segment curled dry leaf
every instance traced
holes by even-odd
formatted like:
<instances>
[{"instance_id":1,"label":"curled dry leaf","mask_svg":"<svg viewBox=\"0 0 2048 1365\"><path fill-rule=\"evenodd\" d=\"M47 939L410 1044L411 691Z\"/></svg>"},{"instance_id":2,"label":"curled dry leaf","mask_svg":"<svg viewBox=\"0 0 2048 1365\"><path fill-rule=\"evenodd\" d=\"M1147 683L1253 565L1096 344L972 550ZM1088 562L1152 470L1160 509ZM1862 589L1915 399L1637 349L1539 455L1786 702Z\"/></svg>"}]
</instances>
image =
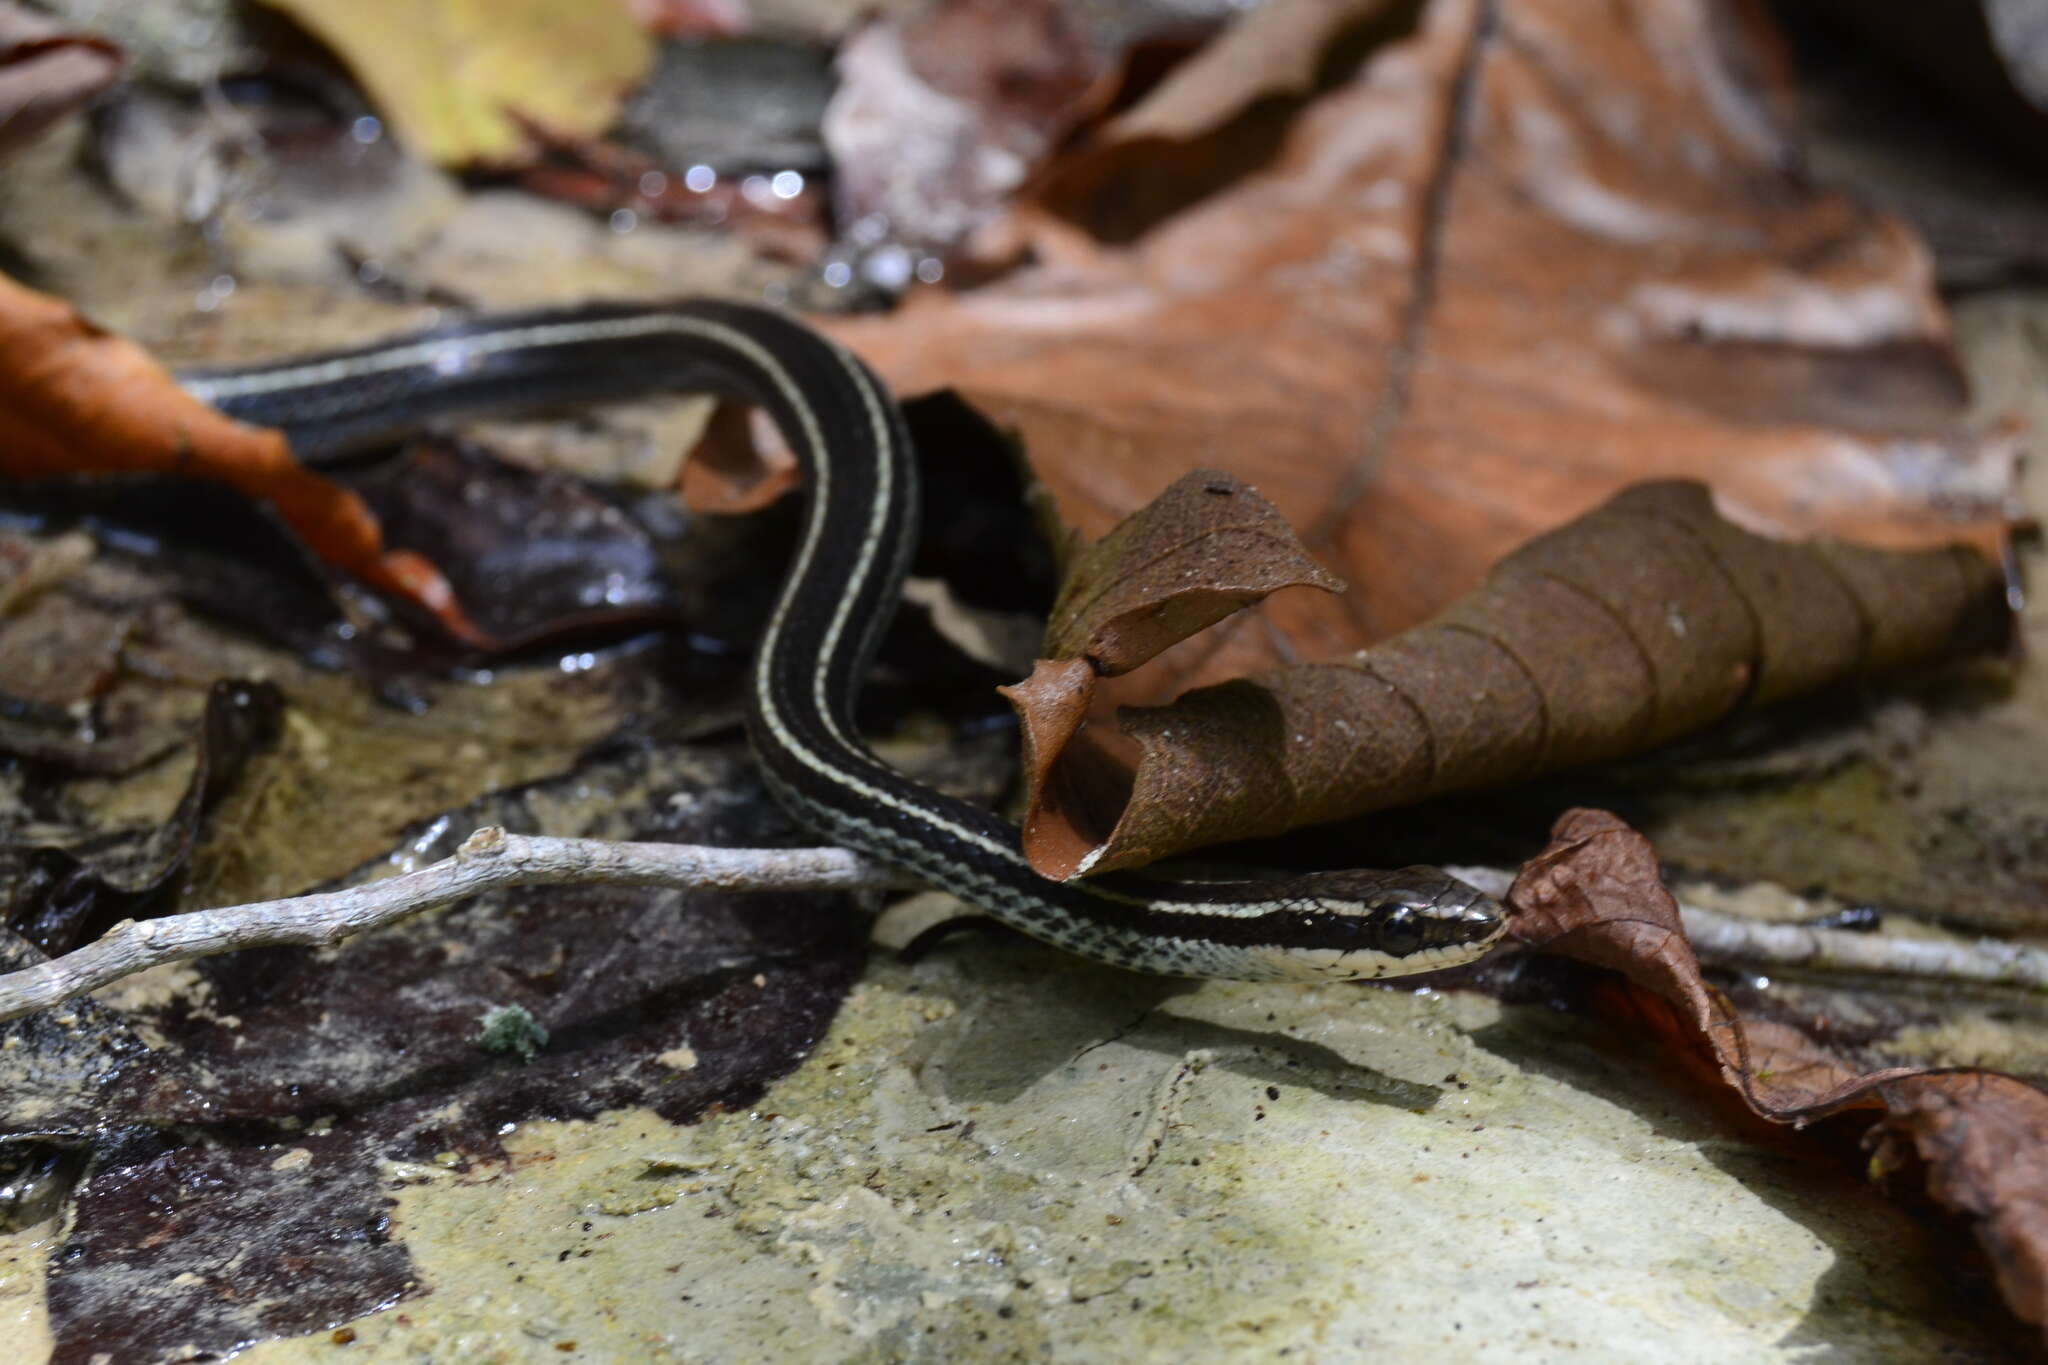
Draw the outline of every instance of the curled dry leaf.
<instances>
[{"instance_id":1,"label":"curled dry leaf","mask_svg":"<svg viewBox=\"0 0 2048 1365\"><path fill-rule=\"evenodd\" d=\"M1023 751L1023 770L1030 796L1022 823L1022 842L1032 863L1044 875L1064 878L1077 873L1096 844L1084 832L1102 825L1105 812L1115 812L1129 799L1129 774L1093 743L1074 743L1086 721L1094 695L1096 674L1087 658L1038 659L1029 678L998 690L1018 712Z\"/></svg>"},{"instance_id":2,"label":"curled dry leaf","mask_svg":"<svg viewBox=\"0 0 2048 1365\"><path fill-rule=\"evenodd\" d=\"M1110 827L1131 794L1129 771L1082 732L1095 700L1098 677L1125 673L1179 642L1284 587L1312 586L1335 592L1343 586L1308 558L1271 504L1227 474L1200 469L1185 476L1099 541L1078 552L1070 563L1045 632L1044 654L1029 680L1000 690L1020 714L1029 797L1024 826L1024 845L1041 873L1072 876L1095 846L1087 831Z\"/></svg>"},{"instance_id":3,"label":"curled dry leaf","mask_svg":"<svg viewBox=\"0 0 2048 1365\"><path fill-rule=\"evenodd\" d=\"M1228 474L1198 469L1186 475L1110 533L1081 552L1068 571L1046 628L1046 652L1054 658L1086 657L1100 674L1129 672L1172 645L1287 586L1312 586L1339 592L1344 585L1302 552L1290 528L1268 501Z\"/></svg>"},{"instance_id":4,"label":"curled dry leaf","mask_svg":"<svg viewBox=\"0 0 2048 1365\"><path fill-rule=\"evenodd\" d=\"M737 515L755 512L775 502L798 484L798 463L776 426L757 410L720 400L713 408L702 435L682 467L677 488L678 496L692 512Z\"/></svg>"},{"instance_id":5,"label":"curled dry leaf","mask_svg":"<svg viewBox=\"0 0 2048 1365\"><path fill-rule=\"evenodd\" d=\"M505 164L521 161L530 149L521 119L566 136L595 135L611 125L623 93L643 77L652 58L652 43L622 3L562 5L552 0L264 0L318 36L355 75L401 141L416 154L444 165Z\"/></svg>"},{"instance_id":6,"label":"curled dry leaf","mask_svg":"<svg viewBox=\"0 0 2048 1365\"><path fill-rule=\"evenodd\" d=\"M1642 751L1726 717L1836 683L1999 644L2010 630L2000 571L1969 547L1893 552L1829 541L1781 542L1751 534L1719 518L1703 486L1678 482L1642 485L1505 558L1482 586L1426 624L1345 659L1284 669L1188 693L1169 706L1122 711L1117 726L1142 750L1128 804L1097 829L1062 830L1047 848L1101 847L1089 865L1103 870L1140 864L1209 842L1267 834ZM1063 858L1028 850L1046 876L1071 873ZM1068 807L1069 816L1104 819L1101 806ZM1054 768L1056 756L1038 755L1033 773Z\"/></svg>"},{"instance_id":7,"label":"curled dry leaf","mask_svg":"<svg viewBox=\"0 0 2048 1365\"><path fill-rule=\"evenodd\" d=\"M127 61L122 49L104 39L67 32L41 14L0 0L0 158L26 145L61 118L77 110L121 78Z\"/></svg>"},{"instance_id":8,"label":"curled dry leaf","mask_svg":"<svg viewBox=\"0 0 2048 1365\"><path fill-rule=\"evenodd\" d=\"M61 300L42 295L0 275L0 475L26 479L83 473L161 471L218 480L274 507L281 518L321 557L366 582L415 601L464 643L487 647L490 639L468 620L440 572L416 553L386 549L378 523L360 498L297 464L280 432L235 422L183 392L164 369L133 343L98 329Z\"/></svg>"},{"instance_id":9,"label":"curled dry leaf","mask_svg":"<svg viewBox=\"0 0 2048 1365\"><path fill-rule=\"evenodd\" d=\"M1993 1265L2005 1301L2020 1318L2048 1325L2048 1093L2011 1077L1978 1070L1933 1071L1903 1066L1865 1073L1785 1023L1744 1018L1725 997L1702 979L1674 900L1661 884L1655 851L1646 839L1606 811L1572 810L1557 821L1550 846L1524 866L1508 894L1512 933L1527 945L1612 969L1674 1010L1687 1033L1709 1051L1720 1074L1760 1117L1797 1125L1851 1108L1883 1111L1866 1138L1875 1145L1874 1171L1897 1170L1918 1157L1930 1196L1968 1221Z\"/></svg>"},{"instance_id":10,"label":"curled dry leaf","mask_svg":"<svg viewBox=\"0 0 2048 1365\"><path fill-rule=\"evenodd\" d=\"M2014 450L2009 437L1972 438L1963 425L1965 396L1922 244L1894 220L1799 181L1783 61L1760 11L1687 0L1638 0L1608 8L1569 0L1435 0L1410 36L1381 47L1351 80L1309 104L1270 163L1113 249L1065 239L1036 266L970 293L915 292L896 314L826 324L906 394L949 386L1020 438L1069 525L1099 537L1168 478L1194 464L1229 470L1269 496L1319 559L1354 585L1340 597L1288 593L1148 669L1136 700L1156 700L1293 659L1352 651L1427 619L1470 588L1508 551L1646 478L1705 478L1741 524L1788 535L1820 532L1907 546L1999 536L2009 507Z\"/></svg>"}]
</instances>

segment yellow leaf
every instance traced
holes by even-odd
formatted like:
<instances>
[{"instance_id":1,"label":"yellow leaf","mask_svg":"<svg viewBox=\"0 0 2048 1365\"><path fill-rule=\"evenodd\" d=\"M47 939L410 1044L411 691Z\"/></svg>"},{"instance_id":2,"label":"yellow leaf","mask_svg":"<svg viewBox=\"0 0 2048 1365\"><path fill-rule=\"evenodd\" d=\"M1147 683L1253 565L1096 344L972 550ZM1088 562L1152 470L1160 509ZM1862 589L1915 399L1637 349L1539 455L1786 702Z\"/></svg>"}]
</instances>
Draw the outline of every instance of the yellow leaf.
<instances>
[{"instance_id":1,"label":"yellow leaf","mask_svg":"<svg viewBox=\"0 0 2048 1365\"><path fill-rule=\"evenodd\" d=\"M569 6L557 0L265 0L320 38L355 74L394 133L411 151L442 164L502 163L518 159L528 141L513 113L555 132L594 136L612 123L620 95L642 78L652 57L651 39L633 22L622 0L594 0Z\"/></svg>"}]
</instances>

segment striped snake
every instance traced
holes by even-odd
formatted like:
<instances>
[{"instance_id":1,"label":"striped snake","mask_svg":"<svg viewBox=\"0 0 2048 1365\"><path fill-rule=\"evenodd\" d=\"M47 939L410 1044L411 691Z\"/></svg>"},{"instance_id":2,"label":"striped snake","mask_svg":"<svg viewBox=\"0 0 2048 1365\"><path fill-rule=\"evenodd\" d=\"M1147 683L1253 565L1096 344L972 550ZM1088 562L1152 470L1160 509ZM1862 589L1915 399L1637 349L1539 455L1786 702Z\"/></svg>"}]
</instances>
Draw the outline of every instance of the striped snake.
<instances>
[{"instance_id":1,"label":"striped snake","mask_svg":"<svg viewBox=\"0 0 2048 1365\"><path fill-rule=\"evenodd\" d=\"M752 668L748 734L773 792L792 814L823 837L870 854L961 898L1025 933L1088 958L1142 972L1249 980L1374 978L1446 968L1481 957L1503 932L1503 912L1487 895L1432 868L1321 873L1258 881L1194 881L1121 873L1064 883L1040 877L1023 858L1017 828L987 812L910 781L878 760L854 728L853 704L882 632L894 614L917 527L916 465L899 409L870 371L845 350L789 316L756 306L708 300L657 306L610 306L480 319L352 350L252 368L184 373L188 391L238 419L282 428L301 457L364 448L438 415L667 389L715 391L765 408L798 455L810 491L800 544Z\"/></svg>"}]
</instances>

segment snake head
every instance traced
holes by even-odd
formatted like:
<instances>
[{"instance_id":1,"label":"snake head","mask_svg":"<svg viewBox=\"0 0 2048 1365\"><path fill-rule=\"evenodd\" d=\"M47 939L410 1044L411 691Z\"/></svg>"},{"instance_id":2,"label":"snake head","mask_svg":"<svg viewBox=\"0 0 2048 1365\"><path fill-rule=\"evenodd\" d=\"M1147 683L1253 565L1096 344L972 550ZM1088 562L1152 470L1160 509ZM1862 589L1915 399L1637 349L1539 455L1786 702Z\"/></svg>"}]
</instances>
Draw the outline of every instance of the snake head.
<instances>
[{"instance_id":1,"label":"snake head","mask_svg":"<svg viewBox=\"0 0 2048 1365\"><path fill-rule=\"evenodd\" d=\"M1438 970L1472 961L1485 954L1506 930L1506 913L1494 898L1434 868L1414 866L1391 872L1353 871L1311 874L1288 882L1283 907L1261 917L1271 933L1262 951L1277 976L1317 980L1370 979Z\"/></svg>"}]
</instances>

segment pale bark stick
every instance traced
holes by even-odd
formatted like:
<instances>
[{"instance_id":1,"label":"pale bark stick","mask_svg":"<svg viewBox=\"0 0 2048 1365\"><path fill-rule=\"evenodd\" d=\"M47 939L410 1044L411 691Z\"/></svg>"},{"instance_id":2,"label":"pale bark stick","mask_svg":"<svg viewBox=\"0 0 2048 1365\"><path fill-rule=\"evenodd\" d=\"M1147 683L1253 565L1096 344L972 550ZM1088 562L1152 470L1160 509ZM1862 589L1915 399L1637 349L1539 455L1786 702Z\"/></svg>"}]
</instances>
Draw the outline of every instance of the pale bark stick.
<instances>
[{"instance_id":1,"label":"pale bark stick","mask_svg":"<svg viewBox=\"0 0 2048 1365\"><path fill-rule=\"evenodd\" d=\"M31 1013L155 966L247 948L324 945L481 892L519 886L579 884L648 885L716 891L841 890L890 886L901 880L892 870L848 850L832 848L768 850L524 836L487 826L474 832L451 857L421 870L337 891L120 923L99 939L64 956L0 976L0 1022Z\"/></svg>"},{"instance_id":2,"label":"pale bark stick","mask_svg":"<svg viewBox=\"0 0 2048 1365\"><path fill-rule=\"evenodd\" d=\"M520 886L582 884L643 885L730 892L882 889L906 884L899 873L859 854L839 848L767 850L523 836L486 826L470 836L452 857L421 870L338 891L120 923L98 940L61 957L0 976L0 1022L45 1009L152 967L246 948L325 945L482 892ZM1703 958L1729 963L1974 981L2036 989L2048 988L2048 951L1991 940L1960 942L1892 937L1732 916L1681 904L1688 937ZM1459 867L1448 870L1493 895L1504 895L1513 874L1501 868Z\"/></svg>"},{"instance_id":3,"label":"pale bark stick","mask_svg":"<svg viewBox=\"0 0 2048 1365\"><path fill-rule=\"evenodd\" d=\"M1958 941L1900 937L1731 915L1679 902L1688 940L1701 959L1748 966L1800 967L1822 972L1861 973L1983 982L2038 990L2048 986L2048 950L1989 939ZM1505 894L1514 874L1501 868L1453 867L1446 870L1497 897Z\"/></svg>"}]
</instances>

